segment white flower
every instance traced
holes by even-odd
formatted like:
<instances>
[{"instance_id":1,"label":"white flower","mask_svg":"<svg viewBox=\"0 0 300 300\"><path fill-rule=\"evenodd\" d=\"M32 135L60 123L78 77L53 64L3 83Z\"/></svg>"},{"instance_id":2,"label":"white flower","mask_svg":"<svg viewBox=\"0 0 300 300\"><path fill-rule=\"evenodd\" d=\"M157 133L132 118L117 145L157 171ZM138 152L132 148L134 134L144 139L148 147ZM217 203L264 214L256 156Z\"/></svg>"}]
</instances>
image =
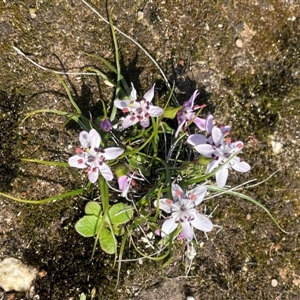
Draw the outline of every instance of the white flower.
<instances>
[{"instance_id":1,"label":"white flower","mask_svg":"<svg viewBox=\"0 0 300 300\"><path fill-rule=\"evenodd\" d=\"M188 241L192 240L194 236L194 232L193 227L206 232L212 231L213 225L209 218L204 215L199 213L194 207L202 202L207 191L207 188L203 185L198 187L191 191L186 195L182 190L180 186L176 184L172 184L172 192L173 200L165 198L159 200L154 202L154 206L159 206L159 208L167 213L171 213L171 216L163 223L161 235L163 236L172 232L176 229L179 224L181 224L181 235L185 237Z\"/></svg>"},{"instance_id":2,"label":"white flower","mask_svg":"<svg viewBox=\"0 0 300 300\"><path fill-rule=\"evenodd\" d=\"M234 142L232 143L224 141L224 135L221 129L217 127L213 127L212 132L212 136L213 144L200 144L195 146L195 150L205 157L212 158L212 160L207 166L206 173L210 173L216 168L222 166L222 168L216 172L216 180L218 187L224 187L226 183L228 176L228 169L231 168L239 172L246 172L250 170L250 165L242 160L236 156L232 158L232 156L241 151L243 147L243 143L240 141ZM231 159L229 162L225 162Z\"/></svg>"},{"instance_id":3,"label":"white flower","mask_svg":"<svg viewBox=\"0 0 300 300\"><path fill-rule=\"evenodd\" d=\"M85 131L80 132L79 139L82 147L75 150L77 154L69 158L68 162L70 166L78 168L86 169L90 182L94 183L98 180L99 171L104 178L108 181L113 180L113 175L111 170L105 162L105 160L115 159L125 151L117 147L113 147L105 149L100 149L101 137L95 129L91 129L89 133Z\"/></svg>"},{"instance_id":4,"label":"white flower","mask_svg":"<svg viewBox=\"0 0 300 300\"><path fill-rule=\"evenodd\" d=\"M122 109L123 113L129 112L129 115L127 115L122 124L123 128L127 128L139 122L142 127L149 127L150 123L149 117L155 117L159 116L163 113L163 109L157 106L152 106L151 102L154 96L154 89L155 85L153 85L151 89L145 94L141 100L137 100L137 94L133 84L132 85L132 89L130 97L130 100L114 100L114 104L117 108Z\"/></svg>"}]
</instances>

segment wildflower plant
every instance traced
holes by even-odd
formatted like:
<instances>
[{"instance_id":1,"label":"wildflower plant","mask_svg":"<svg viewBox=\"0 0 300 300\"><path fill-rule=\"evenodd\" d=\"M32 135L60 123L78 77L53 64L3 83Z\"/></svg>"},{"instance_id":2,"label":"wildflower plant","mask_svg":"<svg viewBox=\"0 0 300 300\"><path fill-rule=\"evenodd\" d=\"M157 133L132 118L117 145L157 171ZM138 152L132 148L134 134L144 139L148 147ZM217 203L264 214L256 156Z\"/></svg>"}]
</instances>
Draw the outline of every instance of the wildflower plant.
<instances>
[{"instance_id":1,"label":"wildflower plant","mask_svg":"<svg viewBox=\"0 0 300 300\"><path fill-rule=\"evenodd\" d=\"M109 105L102 101L103 113L94 121L86 118L73 98L67 85L61 76L54 72L65 89L74 110L73 113L48 109L43 109L29 113L22 121L38 113L52 113L61 115L76 122L82 129L79 133L79 140L67 162L51 162L25 158L21 160L33 163L40 163L46 165L74 167L87 174L85 187L42 200L24 200L1 193L5 197L21 202L37 204L79 195L87 191L93 186L97 187L100 201L91 201L87 203L84 214L75 225L77 232L83 236L95 238L94 253L98 244L102 250L119 258L119 267L128 241L142 257L155 260L163 259L171 255L173 242L177 236L183 239L190 245L197 242L195 229L208 234L214 229L214 223L211 216L200 210L199 205L213 197L217 197L225 193L236 196L251 202L265 210L279 228L283 230L266 208L254 199L235 190L239 187L225 187L231 170L244 173L250 171L250 165L237 155L242 154L243 142L234 140L230 135L231 126L218 125L211 114L206 116L201 112L204 105L195 105L196 100L200 102L197 89L180 106L170 86L167 101L163 101L155 95L155 82L144 90L150 89L141 97L131 82L131 90L121 73L116 35L114 26L110 21L110 26L115 47L115 66L102 57L98 58L107 66L107 73L114 71L116 78L110 78L104 71L90 68L85 69L84 75L91 74L99 76L115 88L115 100ZM133 237L133 232L143 232L146 239L146 228L153 233L160 232L161 240L153 253L145 252L136 245L140 242ZM187 145L197 158L192 161L183 152L183 148ZM177 127L172 127L174 123L170 119L177 120ZM21 54L25 56L19 49L15 48Z\"/></svg>"}]
</instances>

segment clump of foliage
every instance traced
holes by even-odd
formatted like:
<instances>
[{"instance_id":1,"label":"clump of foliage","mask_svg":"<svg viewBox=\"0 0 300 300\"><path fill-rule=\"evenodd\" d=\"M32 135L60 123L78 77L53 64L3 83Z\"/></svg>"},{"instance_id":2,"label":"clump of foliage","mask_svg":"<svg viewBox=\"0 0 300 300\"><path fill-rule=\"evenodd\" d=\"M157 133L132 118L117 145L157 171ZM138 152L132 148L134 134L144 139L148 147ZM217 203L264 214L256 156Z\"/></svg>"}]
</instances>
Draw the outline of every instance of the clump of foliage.
<instances>
[{"instance_id":1,"label":"clump of foliage","mask_svg":"<svg viewBox=\"0 0 300 300\"><path fill-rule=\"evenodd\" d=\"M130 89L120 70L117 40L115 34L116 28L110 23L115 49L116 67L103 58L97 56L108 68L116 74L115 78L110 78L103 71L88 68L84 74L96 75L102 77L105 83L115 87L115 98L111 106L102 101L103 108L102 113L94 120L88 119L78 106L63 78L54 72L64 87L74 110L73 112L43 109L29 113L23 121L35 114L43 112L59 114L78 123L82 130L79 134L79 145L74 145L75 155L71 156L67 162L54 162L23 158L24 161L56 166L68 166L80 169L87 173L86 187L42 200L22 200L0 192L0 194L16 201L39 204L80 194L96 185L99 191L99 200L88 202L85 208L85 215L74 224L77 232L83 236L95 239L93 255L98 244L106 253L115 255L115 261L119 255L119 265L128 240L142 257L157 260L170 256L175 238L186 240L188 250L194 251L193 245L197 242L194 229L203 231L205 236L216 227L211 220L212 216L197 209L202 202L226 193L242 198L264 209L281 230L276 221L265 207L254 199L237 191L240 186L228 188L226 184L230 171L247 172L251 166L238 156L243 148L243 142L235 140L231 134L231 127L216 123L212 115L201 116L203 105L194 105L198 95L197 90L180 106L173 91L166 80L169 91L169 98L162 106L154 105L155 93L155 84L140 98L132 82ZM131 234L140 231L140 237L148 242L154 253L144 252L137 247ZM188 148L196 159L192 160L184 151ZM149 233L156 238L156 244L150 240ZM173 119L177 120L177 128L172 127L174 123ZM15 49L36 65L33 61L26 57L19 49Z\"/></svg>"}]
</instances>

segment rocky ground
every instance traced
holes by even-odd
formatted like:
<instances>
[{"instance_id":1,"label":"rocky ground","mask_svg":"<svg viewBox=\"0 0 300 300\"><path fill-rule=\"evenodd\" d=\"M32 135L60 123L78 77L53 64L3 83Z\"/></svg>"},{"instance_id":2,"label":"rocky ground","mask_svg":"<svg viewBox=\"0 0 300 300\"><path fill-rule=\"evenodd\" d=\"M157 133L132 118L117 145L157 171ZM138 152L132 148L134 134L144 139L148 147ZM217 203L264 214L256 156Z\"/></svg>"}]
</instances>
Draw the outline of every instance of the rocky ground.
<instances>
[{"instance_id":1,"label":"rocky ground","mask_svg":"<svg viewBox=\"0 0 300 300\"><path fill-rule=\"evenodd\" d=\"M231 176L231 185L255 178L260 182L277 170L276 174L264 184L245 191L268 208L288 234L281 232L263 210L248 202L231 197L211 200L205 204L212 210L217 206L213 216L213 223L223 227L210 233L207 241L200 233L198 238L203 244L192 264L189 276L185 277L184 244L176 244L172 261L164 269L161 262L123 263L119 287L115 288L117 271L110 256L97 251L94 260L90 261L94 241L79 236L74 229L74 224L82 215L86 202L95 196L75 197L43 205L20 204L0 196L0 259L15 257L43 272L35 283L35 293L42 299L77 299L84 292L90 300L92 291L96 291L95 299L186 299L187 295L199 299L300 299L299 244L299 139L300 134L299 109L300 6L297 0L271 0L209 1L183 0L149 1L135 0L131 1L90 1L92 5L105 17L110 13L116 26L144 46L162 68L170 81L175 81L177 95L180 102L187 100L196 88L200 91L199 103L208 104L204 114L211 113L221 122L232 125L234 134L246 144L243 156L253 169L245 176ZM53 114L41 114L33 116L21 124L20 120L30 111L44 108L72 111L66 93L53 73L39 69L14 50L13 45L22 50L27 56L45 67L60 71L77 72L89 67L107 70L101 62L88 54L99 54L114 63L114 50L109 27L102 21L80 0L6 1L0 3L0 187L0 191L25 199L41 199L81 187L85 181L77 170L20 162L21 157L58 161L67 161L78 141L79 127L73 124L64 125L65 119ZM122 73L128 82L133 82L141 95L154 83L163 81L160 72L144 53L128 39L118 34ZM99 100L111 101L114 90L92 76L69 75L66 79L78 104L87 115L97 116L101 107ZM14 294L15 299L25 298L22 294ZM127 254L132 259L136 255L130 250ZM162 88L160 97L166 97Z\"/></svg>"}]
</instances>

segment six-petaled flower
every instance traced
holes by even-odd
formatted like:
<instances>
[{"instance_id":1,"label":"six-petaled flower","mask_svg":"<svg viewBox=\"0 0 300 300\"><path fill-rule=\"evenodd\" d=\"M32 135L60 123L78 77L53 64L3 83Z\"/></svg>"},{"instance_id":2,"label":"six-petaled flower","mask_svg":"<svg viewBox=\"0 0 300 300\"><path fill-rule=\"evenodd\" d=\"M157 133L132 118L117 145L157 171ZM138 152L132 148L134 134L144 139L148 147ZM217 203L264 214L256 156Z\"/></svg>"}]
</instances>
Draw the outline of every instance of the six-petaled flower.
<instances>
[{"instance_id":1,"label":"six-petaled flower","mask_svg":"<svg viewBox=\"0 0 300 300\"><path fill-rule=\"evenodd\" d=\"M132 85L132 89L130 97L130 100L115 100L114 105L125 113L129 113L125 118L122 124L123 128L127 128L139 122L140 122L141 126L145 128L149 126L150 122L149 117L158 117L163 113L163 109L157 106L153 106L151 103L154 96L154 89L155 85L153 85L149 91L145 94L141 100L137 99L137 94L133 84Z\"/></svg>"},{"instance_id":2,"label":"six-petaled flower","mask_svg":"<svg viewBox=\"0 0 300 300\"><path fill-rule=\"evenodd\" d=\"M212 158L210 162L207 166L206 173L210 173L216 168L220 168L216 173L216 180L218 187L224 187L226 183L228 177L229 169L231 168L239 172L246 172L250 170L250 165L235 155L243 149L243 144L241 141L233 142L229 142L224 139L224 134L221 129L217 127L213 127L211 134L212 136L213 144L201 144L194 146L195 150L205 157Z\"/></svg>"},{"instance_id":3,"label":"six-petaled flower","mask_svg":"<svg viewBox=\"0 0 300 300\"><path fill-rule=\"evenodd\" d=\"M159 206L160 209L167 213L172 214L165 221L162 226L161 233L162 236L169 234L175 230L180 224L181 228L181 236L185 237L189 241L193 240L194 234L194 227L205 232L209 232L213 229L213 225L209 218L203 214L199 213L196 209L195 206L200 204L203 201L207 191L206 187L202 185L192 190L186 195L178 184L172 184L172 194L173 200L165 198L159 200L154 202L154 206Z\"/></svg>"},{"instance_id":4,"label":"six-petaled flower","mask_svg":"<svg viewBox=\"0 0 300 300\"><path fill-rule=\"evenodd\" d=\"M79 136L79 140L81 144L81 148L76 148L76 152L77 154L69 158L68 162L70 166L83 169L86 169L90 182L94 183L98 180L99 171L104 178L108 181L113 180L113 175L111 170L104 160L109 160L114 159L121 155L125 151L122 149L117 147L113 147L105 149L101 149L100 146L101 138L99 134L95 129L92 129L88 132L82 131Z\"/></svg>"}]
</instances>

